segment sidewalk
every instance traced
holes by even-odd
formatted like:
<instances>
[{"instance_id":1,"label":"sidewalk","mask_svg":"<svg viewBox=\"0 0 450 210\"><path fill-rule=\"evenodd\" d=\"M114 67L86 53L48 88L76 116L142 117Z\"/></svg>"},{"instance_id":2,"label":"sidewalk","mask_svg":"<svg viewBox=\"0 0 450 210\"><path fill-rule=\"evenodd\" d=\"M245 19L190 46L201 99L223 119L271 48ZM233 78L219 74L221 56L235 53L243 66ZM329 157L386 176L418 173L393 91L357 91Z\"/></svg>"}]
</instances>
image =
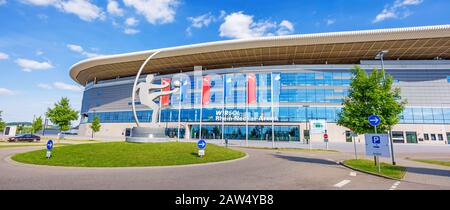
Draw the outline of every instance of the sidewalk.
<instances>
[{"instance_id":1,"label":"sidewalk","mask_svg":"<svg viewBox=\"0 0 450 210\"><path fill-rule=\"evenodd\" d=\"M450 187L450 167L424 163L412 161L401 158L398 160L398 164L407 167L407 172L405 176L404 181L434 185L445 187Z\"/></svg>"}]
</instances>

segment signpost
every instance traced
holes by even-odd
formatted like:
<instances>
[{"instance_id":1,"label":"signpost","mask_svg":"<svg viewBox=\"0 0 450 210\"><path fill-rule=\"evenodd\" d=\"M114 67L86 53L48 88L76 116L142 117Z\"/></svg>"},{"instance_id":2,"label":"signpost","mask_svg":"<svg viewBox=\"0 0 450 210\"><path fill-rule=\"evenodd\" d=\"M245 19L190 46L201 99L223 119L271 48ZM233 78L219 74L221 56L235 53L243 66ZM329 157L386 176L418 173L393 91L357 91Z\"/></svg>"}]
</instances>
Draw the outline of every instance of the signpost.
<instances>
[{"instance_id":1,"label":"signpost","mask_svg":"<svg viewBox=\"0 0 450 210\"><path fill-rule=\"evenodd\" d=\"M377 127L380 123L381 121L380 117L374 114L370 116L369 115L368 121L370 125L374 127L375 131L375 134L377 134ZM379 168L379 172L380 170L379 161L379 157L374 155L375 163L376 164L378 164ZM366 143L367 145L367 142Z\"/></svg>"},{"instance_id":2,"label":"signpost","mask_svg":"<svg viewBox=\"0 0 450 210\"><path fill-rule=\"evenodd\" d=\"M206 147L206 141L202 139L198 141L197 145L199 149L198 151L198 155L201 157L203 157L205 154L205 150L204 150Z\"/></svg>"},{"instance_id":3,"label":"signpost","mask_svg":"<svg viewBox=\"0 0 450 210\"><path fill-rule=\"evenodd\" d=\"M380 163L379 158L382 157L390 157L390 150L389 143L388 134L367 134L365 135L366 155L375 156L376 158L377 163L378 167L378 173L380 173L381 172L380 167Z\"/></svg>"},{"instance_id":4,"label":"signpost","mask_svg":"<svg viewBox=\"0 0 450 210\"><path fill-rule=\"evenodd\" d=\"M323 136L325 144L326 144L326 150L328 150L328 141L329 143L328 137L329 137L327 133L326 132Z\"/></svg>"},{"instance_id":5,"label":"signpost","mask_svg":"<svg viewBox=\"0 0 450 210\"><path fill-rule=\"evenodd\" d=\"M52 140L49 140L46 145L47 150L46 154L46 158L49 159L51 156L51 151L53 147L54 144Z\"/></svg>"}]
</instances>

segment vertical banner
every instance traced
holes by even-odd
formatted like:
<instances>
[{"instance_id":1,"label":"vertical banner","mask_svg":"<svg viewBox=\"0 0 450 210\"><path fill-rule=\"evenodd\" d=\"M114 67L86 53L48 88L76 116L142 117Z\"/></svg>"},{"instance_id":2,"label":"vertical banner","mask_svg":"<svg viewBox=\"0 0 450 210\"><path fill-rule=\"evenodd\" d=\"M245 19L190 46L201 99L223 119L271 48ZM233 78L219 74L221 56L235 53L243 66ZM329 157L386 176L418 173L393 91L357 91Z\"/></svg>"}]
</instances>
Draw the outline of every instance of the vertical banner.
<instances>
[{"instance_id":1,"label":"vertical banner","mask_svg":"<svg viewBox=\"0 0 450 210\"><path fill-rule=\"evenodd\" d=\"M247 98L247 102L248 104L252 104L256 103L256 78L255 74L252 73L247 75L248 85Z\"/></svg>"},{"instance_id":2,"label":"vertical banner","mask_svg":"<svg viewBox=\"0 0 450 210\"><path fill-rule=\"evenodd\" d=\"M169 78L163 78L161 79L161 83L162 85L166 84L170 84L168 86L162 89L162 91L170 91L171 89L170 85L171 81L171 79ZM165 96L161 96L161 105L165 106L169 105L170 101L170 95L163 95Z\"/></svg>"},{"instance_id":3,"label":"vertical banner","mask_svg":"<svg viewBox=\"0 0 450 210\"><path fill-rule=\"evenodd\" d=\"M211 81L211 77L209 76L205 76L203 77L202 88L202 104L205 105L209 104L210 102L210 95Z\"/></svg>"}]
</instances>

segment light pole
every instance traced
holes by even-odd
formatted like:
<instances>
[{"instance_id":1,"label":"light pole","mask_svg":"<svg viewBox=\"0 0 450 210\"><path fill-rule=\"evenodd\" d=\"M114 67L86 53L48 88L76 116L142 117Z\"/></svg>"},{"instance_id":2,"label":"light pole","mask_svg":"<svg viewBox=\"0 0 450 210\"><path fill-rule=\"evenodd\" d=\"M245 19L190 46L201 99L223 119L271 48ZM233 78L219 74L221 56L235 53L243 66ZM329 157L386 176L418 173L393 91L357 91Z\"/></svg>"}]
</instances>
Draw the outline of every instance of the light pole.
<instances>
[{"instance_id":1,"label":"light pole","mask_svg":"<svg viewBox=\"0 0 450 210\"><path fill-rule=\"evenodd\" d=\"M375 59L380 60L381 60L381 64L383 72L383 78L384 82L386 80L386 76L384 64L384 55L388 53L390 51L388 50L381 50L376 54ZM389 137L391 149L392 163L394 165L396 165L394 154L394 150L392 136L392 131L390 127L389 130Z\"/></svg>"}]
</instances>

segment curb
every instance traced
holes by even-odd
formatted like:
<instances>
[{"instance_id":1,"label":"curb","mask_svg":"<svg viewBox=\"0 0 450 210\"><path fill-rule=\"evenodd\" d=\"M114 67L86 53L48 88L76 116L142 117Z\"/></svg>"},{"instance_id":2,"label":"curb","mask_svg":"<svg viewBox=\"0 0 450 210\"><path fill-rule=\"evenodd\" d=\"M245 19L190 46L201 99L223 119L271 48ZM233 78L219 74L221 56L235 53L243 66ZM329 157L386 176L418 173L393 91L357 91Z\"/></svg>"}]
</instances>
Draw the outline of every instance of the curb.
<instances>
[{"instance_id":1,"label":"curb","mask_svg":"<svg viewBox=\"0 0 450 210\"><path fill-rule=\"evenodd\" d=\"M341 161L339 161L339 165L343 166L352 170L356 171L370 175L371 175L387 179L391 180L400 181L405 181L402 179L398 179L394 178L379 174L365 171L355 168L345 164ZM406 174L406 171L405 172Z\"/></svg>"},{"instance_id":2,"label":"curb","mask_svg":"<svg viewBox=\"0 0 450 210\"><path fill-rule=\"evenodd\" d=\"M216 165L230 163L235 162L246 159L250 156L249 154L245 152L245 156L241 157L241 158L229 160L213 162L205 163L190 164L180 165L158 166L147 166L115 167L88 167L66 166L61 166L43 165L24 163L13 160L12 158L15 154L10 155L2 159L6 162L6 163L17 166L24 166L42 168L51 168L58 169L56 168L67 169L75 169L98 170L116 170L137 169L135 170L144 169L158 169L173 168L194 167L201 166Z\"/></svg>"}]
</instances>

